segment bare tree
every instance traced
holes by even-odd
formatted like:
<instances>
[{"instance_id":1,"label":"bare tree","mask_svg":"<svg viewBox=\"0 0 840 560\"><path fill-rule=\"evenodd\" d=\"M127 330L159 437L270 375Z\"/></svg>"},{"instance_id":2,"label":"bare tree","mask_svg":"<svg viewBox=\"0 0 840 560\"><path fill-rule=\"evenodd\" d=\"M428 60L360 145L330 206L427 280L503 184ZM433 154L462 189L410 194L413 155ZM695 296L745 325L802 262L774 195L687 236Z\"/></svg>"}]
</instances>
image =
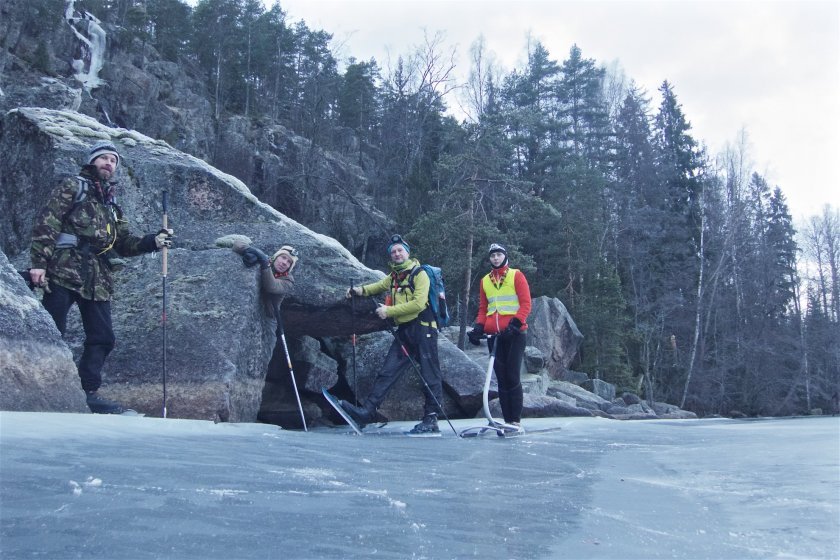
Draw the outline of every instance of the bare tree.
<instances>
[{"instance_id":1,"label":"bare tree","mask_svg":"<svg viewBox=\"0 0 840 560\"><path fill-rule=\"evenodd\" d=\"M482 34L470 47L470 60L471 64L468 78L464 88L465 103L460 107L466 115L474 122L478 122L486 112L494 94L493 90L501 81L501 71L494 54L487 51L485 39Z\"/></svg>"},{"instance_id":2,"label":"bare tree","mask_svg":"<svg viewBox=\"0 0 840 560\"><path fill-rule=\"evenodd\" d=\"M803 232L804 248L807 271L806 275L813 287L819 295L821 305L824 311L832 321L840 321L840 210L834 209L829 205L825 205L821 216L812 216Z\"/></svg>"}]
</instances>

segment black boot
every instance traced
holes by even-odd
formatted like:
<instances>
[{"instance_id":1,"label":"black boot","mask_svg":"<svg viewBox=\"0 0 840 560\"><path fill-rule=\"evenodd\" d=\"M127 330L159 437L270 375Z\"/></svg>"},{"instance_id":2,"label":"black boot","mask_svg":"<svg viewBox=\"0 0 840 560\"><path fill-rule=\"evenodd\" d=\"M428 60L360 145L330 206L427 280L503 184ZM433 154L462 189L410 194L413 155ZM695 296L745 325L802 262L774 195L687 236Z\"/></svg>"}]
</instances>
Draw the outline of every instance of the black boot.
<instances>
[{"instance_id":1,"label":"black boot","mask_svg":"<svg viewBox=\"0 0 840 560\"><path fill-rule=\"evenodd\" d=\"M107 414L122 414L126 409L120 404L114 401L109 400L99 395L97 391L86 392L86 398L87 404L92 413Z\"/></svg>"},{"instance_id":2,"label":"black boot","mask_svg":"<svg viewBox=\"0 0 840 560\"><path fill-rule=\"evenodd\" d=\"M439 430L436 413L431 413L425 415L420 423L416 424L409 432L409 434L426 434L439 433Z\"/></svg>"},{"instance_id":3,"label":"black boot","mask_svg":"<svg viewBox=\"0 0 840 560\"><path fill-rule=\"evenodd\" d=\"M361 430L369 423L373 421L376 413L370 411L366 408L357 406L347 401L340 400L339 403L342 408L358 425Z\"/></svg>"}]
</instances>

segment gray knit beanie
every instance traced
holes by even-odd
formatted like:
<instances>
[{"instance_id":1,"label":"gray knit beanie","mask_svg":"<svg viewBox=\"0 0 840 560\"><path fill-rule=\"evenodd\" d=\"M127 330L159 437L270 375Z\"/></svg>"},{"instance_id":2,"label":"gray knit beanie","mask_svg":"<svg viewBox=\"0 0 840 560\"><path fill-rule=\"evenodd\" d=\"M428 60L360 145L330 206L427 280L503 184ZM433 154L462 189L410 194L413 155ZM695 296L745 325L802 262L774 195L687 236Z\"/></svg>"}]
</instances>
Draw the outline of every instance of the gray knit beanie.
<instances>
[{"instance_id":1,"label":"gray knit beanie","mask_svg":"<svg viewBox=\"0 0 840 560\"><path fill-rule=\"evenodd\" d=\"M117 165L119 165L121 158L115 146L110 142L99 142L91 147L89 151L87 163L91 164L99 157L105 154L111 154L115 156L117 161Z\"/></svg>"}]
</instances>

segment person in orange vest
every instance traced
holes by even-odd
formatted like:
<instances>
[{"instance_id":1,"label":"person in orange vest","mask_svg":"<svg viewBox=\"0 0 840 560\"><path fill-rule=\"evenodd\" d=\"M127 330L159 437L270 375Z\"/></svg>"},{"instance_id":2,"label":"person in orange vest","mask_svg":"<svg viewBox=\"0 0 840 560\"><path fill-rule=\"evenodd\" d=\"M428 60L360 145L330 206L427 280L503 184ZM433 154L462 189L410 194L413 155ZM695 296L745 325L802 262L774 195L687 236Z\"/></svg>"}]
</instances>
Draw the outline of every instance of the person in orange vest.
<instances>
[{"instance_id":1,"label":"person in orange vest","mask_svg":"<svg viewBox=\"0 0 840 560\"><path fill-rule=\"evenodd\" d=\"M496 353L494 369L498 384L498 391L504 422L519 427L523 404L523 392L521 384L521 370L526 344L527 319L532 307L529 285L523 272L517 269L510 268L506 248L494 242L489 249L489 259L492 269L481 281L479 310L473 328L467 335L473 345L479 345L482 335L488 335L488 350L492 352L494 345Z\"/></svg>"}]
</instances>

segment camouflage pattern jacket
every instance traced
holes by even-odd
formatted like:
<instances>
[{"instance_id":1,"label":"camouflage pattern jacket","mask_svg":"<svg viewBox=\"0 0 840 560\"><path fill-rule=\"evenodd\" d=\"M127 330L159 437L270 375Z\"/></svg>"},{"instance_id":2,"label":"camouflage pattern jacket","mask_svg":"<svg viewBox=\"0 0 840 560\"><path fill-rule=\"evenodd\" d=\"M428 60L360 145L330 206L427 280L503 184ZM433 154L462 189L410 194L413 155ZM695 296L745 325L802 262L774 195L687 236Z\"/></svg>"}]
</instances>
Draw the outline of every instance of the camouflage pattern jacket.
<instances>
[{"instance_id":1,"label":"camouflage pattern jacket","mask_svg":"<svg viewBox=\"0 0 840 560\"><path fill-rule=\"evenodd\" d=\"M78 177L68 177L53 191L47 204L40 213L33 229L30 254L32 267L46 269L48 281L80 293L83 298L99 301L110 300L114 292L111 266L107 253L115 252L120 256L134 256L157 250L153 234L140 237L131 234L127 222L113 199L113 185L107 184L102 188L94 178L94 167L84 166ZM56 243L62 233L76 236L77 242L76 247L57 247ZM76 204L75 199L80 187L80 180L87 183L87 196Z\"/></svg>"}]
</instances>

